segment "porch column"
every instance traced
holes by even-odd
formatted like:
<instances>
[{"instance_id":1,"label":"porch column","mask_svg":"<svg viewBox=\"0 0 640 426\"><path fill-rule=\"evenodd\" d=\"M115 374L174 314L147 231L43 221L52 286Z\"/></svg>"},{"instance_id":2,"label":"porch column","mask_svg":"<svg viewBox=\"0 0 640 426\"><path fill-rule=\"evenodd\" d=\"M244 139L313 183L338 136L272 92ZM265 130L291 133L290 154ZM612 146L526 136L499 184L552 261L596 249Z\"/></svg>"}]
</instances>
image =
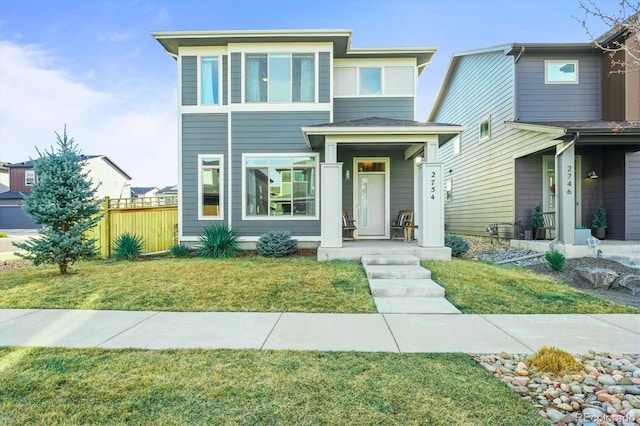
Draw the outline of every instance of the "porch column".
<instances>
[{"instance_id":1,"label":"porch column","mask_svg":"<svg viewBox=\"0 0 640 426\"><path fill-rule=\"evenodd\" d=\"M339 248L342 247L342 229L341 225L342 215L341 209L342 191L342 163L323 163L320 165L321 191L320 199L321 238L321 247Z\"/></svg>"},{"instance_id":2,"label":"porch column","mask_svg":"<svg viewBox=\"0 0 640 426\"><path fill-rule=\"evenodd\" d=\"M419 218L419 226L417 230L418 245L422 247L444 247L444 212L443 181L442 177L443 171L443 167L441 163L430 162L426 163L419 163L418 170L418 204L416 207L416 212Z\"/></svg>"},{"instance_id":3,"label":"porch column","mask_svg":"<svg viewBox=\"0 0 640 426\"><path fill-rule=\"evenodd\" d=\"M575 171L575 143L572 141L557 145L556 162L556 202L556 221L557 239L565 245L575 243L574 234L575 224L576 198L575 194L576 188L576 182L580 177L576 176Z\"/></svg>"}]
</instances>

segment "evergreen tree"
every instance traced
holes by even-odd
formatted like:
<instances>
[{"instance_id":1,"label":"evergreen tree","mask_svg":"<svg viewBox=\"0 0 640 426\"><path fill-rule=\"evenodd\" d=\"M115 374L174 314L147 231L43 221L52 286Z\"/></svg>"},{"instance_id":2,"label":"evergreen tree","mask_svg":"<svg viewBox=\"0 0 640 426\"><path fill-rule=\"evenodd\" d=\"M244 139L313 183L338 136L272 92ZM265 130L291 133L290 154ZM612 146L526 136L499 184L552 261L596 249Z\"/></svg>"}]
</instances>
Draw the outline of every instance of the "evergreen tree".
<instances>
[{"instance_id":1,"label":"evergreen tree","mask_svg":"<svg viewBox=\"0 0 640 426\"><path fill-rule=\"evenodd\" d=\"M85 233L97 224L100 219L99 213L100 209L98 202L94 197L97 189L93 187L82 169L85 163L73 139L68 139L65 125L63 138L57 133L57 150L52 147L49 153L46 149L43 154L38 150L39 159L34 162L34 169L37 179L30 196L26 197L23 209L29 217L42 226L38 237L15 245L19 248L26 250L28 254L18 254L22 257L33 261L35 265L44 264L57 264L61 274L66 274L68 266L78 260L91 258L96 256L95 239L87 239Z\"/></svg>"}]
</instances>

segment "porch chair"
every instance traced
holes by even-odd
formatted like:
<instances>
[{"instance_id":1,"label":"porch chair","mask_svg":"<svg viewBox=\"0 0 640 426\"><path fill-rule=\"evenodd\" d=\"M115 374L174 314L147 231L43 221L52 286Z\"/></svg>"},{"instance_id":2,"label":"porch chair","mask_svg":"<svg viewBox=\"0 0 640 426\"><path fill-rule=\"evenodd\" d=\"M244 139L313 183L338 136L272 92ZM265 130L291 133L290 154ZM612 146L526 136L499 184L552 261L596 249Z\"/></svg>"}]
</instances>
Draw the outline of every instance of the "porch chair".
<instances>
[{"instance_id":1,"label":"porch chair","mask_svg":"<svg viewBox=\"0 0 640 426\"><path fill-rule=\"evenodd\" d=\"M343 239L347 239L354 240L354 231L358 229L355 225L355 220L350 219L347 211L343 209L342 214L342 225Z\"/></svg>"},{"instance_id":2,"label":"porch chair","mask_svg":"<svg viewBox=\"0 0 640 426\"><path fill-rule=\"evenodd\" d=\"M555 236L556 225L555 222L555 212L543 212L542 214L544 225L543 229L548 230L549 232L549 238L554 240Z\"/></svg>"},{"instance_id":3,"label":"porch chair","mask_svg":"<svg viewBox=\"0 0 640 426\"><path fill-rule=\"evenodd\" d=\"M412 228L405 228L413 225L413 210L400 210L397 217L391 224L391 229L392 233L391 240L399 238L399 232L402 231L402 239L407 240L407 235L404 234L407 232L412 232Z\"/></svg>"}]
</instances>

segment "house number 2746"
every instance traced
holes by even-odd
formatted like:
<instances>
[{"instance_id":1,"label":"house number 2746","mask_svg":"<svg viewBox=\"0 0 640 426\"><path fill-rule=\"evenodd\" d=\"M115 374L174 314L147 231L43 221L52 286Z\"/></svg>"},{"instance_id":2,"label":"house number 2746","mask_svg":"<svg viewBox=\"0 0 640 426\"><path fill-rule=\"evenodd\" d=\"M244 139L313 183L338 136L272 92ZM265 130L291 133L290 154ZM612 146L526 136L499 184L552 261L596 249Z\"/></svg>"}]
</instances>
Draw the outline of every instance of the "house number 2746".
<instances>
[{"instance_id":1,"label":"house number 2746","mask_svg":"<svg viewBox=\"0 0 640 426\"><path fill-rule=\"evenodd\" d=\"M572 194L572 185L573 171L573 167L572 165L568 165L567 168L567 180L566 178L567 184L566 182L567 188L567 193L568 195Z\"/></svg>"}]
</instances>

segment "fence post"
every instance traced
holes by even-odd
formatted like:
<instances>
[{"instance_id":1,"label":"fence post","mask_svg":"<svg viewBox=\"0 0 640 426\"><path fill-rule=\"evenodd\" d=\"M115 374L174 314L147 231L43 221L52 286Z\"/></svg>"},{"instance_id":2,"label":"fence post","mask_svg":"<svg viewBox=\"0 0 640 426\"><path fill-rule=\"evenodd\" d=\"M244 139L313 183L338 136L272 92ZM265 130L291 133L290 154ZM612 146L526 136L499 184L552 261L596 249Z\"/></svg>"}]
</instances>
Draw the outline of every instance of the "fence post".
<instances>
[{"instance_id":1,"label":"fence post","mask_svg":"<svg viewBox=\"0 0 640 426\"><path fill-rule=\"evenodd\" d=\"M110 237L111 233L110 231L111 225L110 204L110 200L108 196L104 196L104 214L103 218L104 224L102 228L102 233L101 237L102 243L102 256L105 258L109 258L111 253L111 241Z\"/></svg>"}]
</instances>

